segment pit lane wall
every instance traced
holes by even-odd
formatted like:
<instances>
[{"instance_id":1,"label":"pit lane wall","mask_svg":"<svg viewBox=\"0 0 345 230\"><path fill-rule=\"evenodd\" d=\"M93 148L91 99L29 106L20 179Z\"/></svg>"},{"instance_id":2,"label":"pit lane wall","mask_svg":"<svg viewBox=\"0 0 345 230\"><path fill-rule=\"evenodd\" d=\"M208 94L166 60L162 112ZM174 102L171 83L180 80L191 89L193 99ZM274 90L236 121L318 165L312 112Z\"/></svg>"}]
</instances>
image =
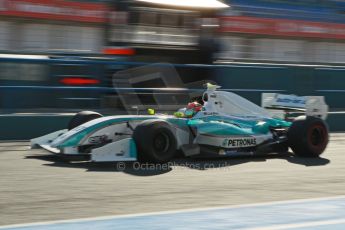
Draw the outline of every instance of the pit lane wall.
<instances>
[{"instance_id":1,"label":"pit lane wall","mask_svg":"<svg viewBox=\"0 0 345 230\"><path fill-rule=\"evenodd\" d=\"M242 96L258 104L261 102L261 92L274 91L286 94L292 94L304 96L307 95L315 95L324 96L331 111L340 111L345 109L345 101L341 98L345 98L345 66L311 65L296 65L268 64L232 63L217 69L216 68L214 80L224 87L232 89Z\"/></svg>"},{"instance_id":2,"label":"pit lane wall","mask_svg":"<svg viewBox=\"0 0 345 230\"><path fill-rule=\"evenodd\" d=\"M223 63L215 65L175 65L178 72L184 82L209 79L215 81L225 89L236 93L258 104L261 102L261 94L264 92L277 92L286 94L307 95L318 95L325 96L326 101L332 112L330 113L327 121L331 131L345 131L345 107L345 66L305 65L296 65L245 63L233 62L235 63ZM34 91L38 94L37 98L41 101L41 98L45 99L50 106L54 105L53 109L60 108L55 106L60 98L48 99L40 94L44 92L50 92L54 90L53 96L58 96L60 88L64 92L70 90L72 96L68 97L64 95L63 98L70 98L75 99L75 93L78 87L62 86L58 85L51 87L48 82L37 87L28 86L29 83L25 82L25 87L16 85L18 80L9 86L8 79L1 87L0 102L3 111L0 117L0 140L25 140L42 135L56 130L65 128L73 114L20 114L20 108L16 105L33 101L37 102L39 100L28 100L32 96ZM113 62L109 61L100 63L93 61L87 61L89 66L102 64L104 66L121 66L121 69L143 65L143 63L133 64L135 63ZM92 107L88 106L85 108L77 104L76 100L70 100L74 107L74 111L83 110L94 110L99 111L103 109L101 104L96 104ZM100 86L101 87L90 87L90 92L98 91L92 97L105 94L109 88ZM34 60L42 65L51 64L52 60ZM16 113L6 113L7 105L11 105L11 110L17 110ZM94 72L96 77L103 80L102 72ZM73 64L81 64L85 61L73 61ZM88 92L88 87L80 87L84 92ZM64 64L68 64L69 60L63 60ZM18 100L18 98L25 98L26 100ZM17 97L12 97L10 92ZM29 106L25 111L30 111ZM13 62L13 60L7 60L7 62ZM19 62L24 63L26 59ZM61 112L65 110L62 106Z\"/></svg>"}]
</instances>

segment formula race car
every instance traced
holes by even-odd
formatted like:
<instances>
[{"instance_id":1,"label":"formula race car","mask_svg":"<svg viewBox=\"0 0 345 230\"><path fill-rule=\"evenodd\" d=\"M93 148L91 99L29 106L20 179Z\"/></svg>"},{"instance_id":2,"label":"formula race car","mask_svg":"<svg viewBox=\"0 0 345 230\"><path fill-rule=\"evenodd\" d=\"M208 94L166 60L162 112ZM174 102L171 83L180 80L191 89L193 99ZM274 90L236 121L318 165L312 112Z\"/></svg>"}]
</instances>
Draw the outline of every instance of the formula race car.
<instances>
[{"instance_id":1,"label":"formula race car","mask_svg":"<svg viewBox=\"0 0 345 230\"><path fill-rule=\"evenodd\" d=\"M95 112L86 111L76 114L71 120L67 129L59 131L30 140L32 148L41 147L54 153L66 156L82 156L89 160L97 162L112 161L140 161L156 163L163 163L172 160L178 152L187 157L196 156L242 156L280 152L287 152L289 146L296 155L306 157L317 157L323 153L328 143L328 127L324 120L327 116L328 108L324 101L323 97L301 97L277 94L265 94L263 98L263 106L272 109L297 109L305 111L305 116L300 116L291 121L276 117L277 115L233 93L218 90L218 86L208 84L207 90L203 94L201 103L194 102L172 115L160 115L150 111L149 115L104 116Z\"/></svg>"}]
</instances>

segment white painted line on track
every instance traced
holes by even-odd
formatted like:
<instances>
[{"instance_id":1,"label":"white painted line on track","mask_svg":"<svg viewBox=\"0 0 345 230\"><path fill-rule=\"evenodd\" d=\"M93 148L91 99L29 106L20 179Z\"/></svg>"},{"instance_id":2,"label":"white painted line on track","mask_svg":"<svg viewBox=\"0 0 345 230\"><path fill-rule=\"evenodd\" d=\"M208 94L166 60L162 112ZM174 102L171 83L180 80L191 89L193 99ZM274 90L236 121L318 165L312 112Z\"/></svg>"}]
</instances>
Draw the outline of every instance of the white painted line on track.
<instances>
[{"instance_id":1,"label":"white painted line on track","mask_svg":"<svg viewBox=\"0 0 345 230\"><path fill-rule=\"evenodd\" d=\"M278 225L268 226L256 228L252 228L244 229L245 230L283 230L300 228L311 227L315 227L325 225L341 224L345 223L345 219L337 219L335 220L319 221L305 222L301 223L289 224Z\"/></svg>"},{"instance_id":2,"label":"white painted line on track","mask_svg":"<svg viewBox=\"0 0 345 230\"><path fill-rule=\"evenodd\" d=\"M296 204L303 203L319 201L327 201L339 199L345 199L345 195L339 195L341 196L336 196L316 198L298 199L281 201L277 201L256 203L247 204L233 205L222 206L198 208L186 209L175 210L155 212L139 213L134 214L116 215L102 216L96 217L84 218L61 220L49 221L29 223L9 225L0 226L0 229L16 228L25 227L32 227L45 225L60 224L79 222L97 221L104 220L116 219L136 217L150 216L154 215L156 216L170 214L188 213L190 212L207 211L233 209L268 206L275 205ZM345 219L338 220L333 221L344 221L345 224ZM275 229L287 229L289 228L272 228ZM261 229L270 229L267 226ZM319 223L317 222L310 222L310 224L315 223ZM282 226L289 226L287 225L281 225ZM259 229L261 228L253 228L255 229ZM308 222L304 223L307 224ZM280 225L276 226L279 227Z\"/></svg>"}]
</instances>

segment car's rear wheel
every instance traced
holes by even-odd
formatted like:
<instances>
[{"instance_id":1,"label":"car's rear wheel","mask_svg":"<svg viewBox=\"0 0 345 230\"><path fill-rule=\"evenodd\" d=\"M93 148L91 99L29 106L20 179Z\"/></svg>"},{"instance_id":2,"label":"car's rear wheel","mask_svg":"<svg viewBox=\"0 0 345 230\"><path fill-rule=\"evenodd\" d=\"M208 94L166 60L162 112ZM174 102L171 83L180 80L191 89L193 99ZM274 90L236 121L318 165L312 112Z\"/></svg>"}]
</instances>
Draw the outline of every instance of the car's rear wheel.
<instances>
[{"instance_id":1,"label":"car's rear wheel","mask_svg":"<svg viewBox=\"0 0 345 230\"><path fill-rule=\"evenodd\" d=\"M138 125L135 129L133 134L133 138L136 144L138 153L138 159L143 162L165 163L173 159L176 153L177 147L177 142L174 134L171 127L167 122L159 120L147 120Z\"/></svg>"},{"instance_id":2,"label":"car's rear wheel","mask_svg":"<svg viewBox=\"0 0 345 230\"><path fill-rule=\"evenodd\" d=\"M288 141L290 147L296 155L307 157L317 157L323 153L327 146L329 140L328 127L324 121L319 118L313 117L298 117L293 123L289 129L288 134Z\"/></svg>"},{"instance_id":3,"label":"car's rear wheel","mask_svg":"<svg viewBox=\"0 0 345 230\"><path fill-rule=\"evenodd\" d=\"M90 111L82 111L78 113L77 113L70 121L68 125L68 130L70 130L83 124L89 121L93 120L97 118L103 117L102 115L96 112Z\"/></svg>"}]
</instances>

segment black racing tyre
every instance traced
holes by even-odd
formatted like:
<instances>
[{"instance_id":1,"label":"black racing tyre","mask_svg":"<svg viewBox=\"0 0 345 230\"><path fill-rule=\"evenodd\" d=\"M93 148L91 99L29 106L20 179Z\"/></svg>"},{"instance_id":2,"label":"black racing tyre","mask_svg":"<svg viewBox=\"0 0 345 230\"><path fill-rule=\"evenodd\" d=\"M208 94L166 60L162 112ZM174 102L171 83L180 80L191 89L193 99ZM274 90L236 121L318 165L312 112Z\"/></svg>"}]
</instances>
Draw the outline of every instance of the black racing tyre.
<instances>
[{"instance_id":1,"label":"black racing tyre","mask_svg":"<svg viewBox=\"0 0 345 230\"><path fill-rule=\"evenodd\" d=\"M317 157L323 153L327 146L329 139L328 125L321 119L314 117L308 117L302 116L295 119L288 131L288 142L290 147L295 154L300 156L307 157Z\"/></svg>"},{"instance_id":2,"label":"black racing tyre","mask_svg":"<svg viewBox=\"0 0 345 230\"><path fill-rule=\"evenodd\" d=\"M160 120L146 120L140 124L136 127L133 134L133 138L135 142L137 147L138 157L139 161L144 162L160 163L164 163L168 162L174 158L176 153L177 147L177 142L174 134L171 127L167 122Z\"/></svg>"},{"instance_id":3,"label":"black racing tyre","mask_svg":"<svg viewBox=\"0 0 345 230\"><path fill-rule=\"evenodd\" d=\"M102 115L96 112L90 111L82 111L78 113L70 120L70 121L68 125L68 130L70 130L76 127L89 121L93 120L97 118L103 117Z\"/></svg>"}]
</instances>

